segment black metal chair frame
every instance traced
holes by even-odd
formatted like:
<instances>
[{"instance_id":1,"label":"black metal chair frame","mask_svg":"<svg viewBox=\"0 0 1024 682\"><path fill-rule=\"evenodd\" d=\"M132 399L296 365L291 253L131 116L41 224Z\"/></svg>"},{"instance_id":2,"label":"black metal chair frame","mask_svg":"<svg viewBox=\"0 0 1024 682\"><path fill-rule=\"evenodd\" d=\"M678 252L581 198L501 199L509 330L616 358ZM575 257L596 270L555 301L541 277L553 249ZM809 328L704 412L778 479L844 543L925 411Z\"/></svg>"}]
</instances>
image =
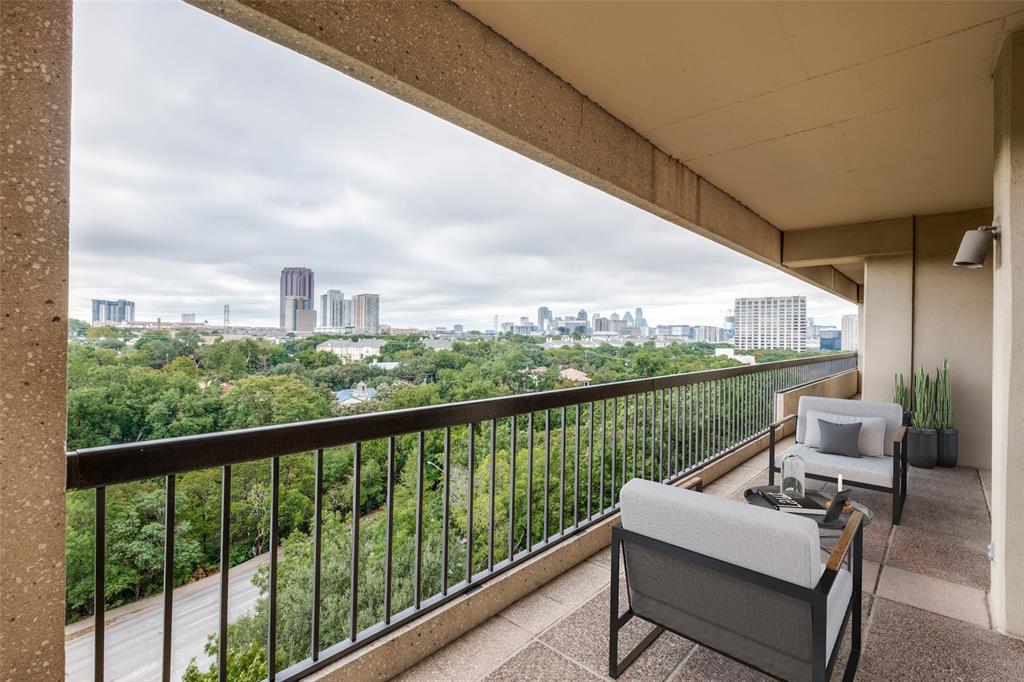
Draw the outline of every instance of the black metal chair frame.
<instances>
[{"instance_id":1,"label":"black metal chair frame","mask_svg":"<svg viewBox=\"0 0 1024 682\"><path fill-rule=\"evenodd\" d=\"M707 645L684 632L679 632L633 612L632 603L624 614L618 615L620 551L627 551L627 544L636 544L757 585L809 603L811 607L812 629L812 682L826 682L832 673L847 626L852 619L851 648L843 678L844 682L852 682L856 673L861 649L863 529L857 513L850 521L817 585L813 588L807 588L667 543L624 529L618 521L612 528L611 579L609 636L609 675L616 679L663 633L667 630L771 677L775 676L747 662ZM845 557L853 577L852 595L829 660L825 661L828 595L838 573L838 566ZM635 617L657 626L619 662L618 657L618 632ZM629 578L626 568L627 598ZM852 532L852 538L843 539Z\"/></svg>"},{"instance_id":2,"label":"black metal chair frame","mask_svg":"<svg viewBox=\"0 0 1024 682\"><path fill-rule=\"evenodd\" d=\"M906 416L893 441L893 467L892 480L896 483L892 486L881 486L857 481L852 473L849 478L844 478L844 483L856 487L889 493L892 497L892 525L899 525L907 493L908 463L906 441ZM769 485L775 485L775 473L781 469L776 464L776 454L777 430L789 421L797 419L797 415L793 414L782 418L769 426ZM838 478L807 473L805 477L817 480L836 483Z\"/></svg>"}]
</instances>

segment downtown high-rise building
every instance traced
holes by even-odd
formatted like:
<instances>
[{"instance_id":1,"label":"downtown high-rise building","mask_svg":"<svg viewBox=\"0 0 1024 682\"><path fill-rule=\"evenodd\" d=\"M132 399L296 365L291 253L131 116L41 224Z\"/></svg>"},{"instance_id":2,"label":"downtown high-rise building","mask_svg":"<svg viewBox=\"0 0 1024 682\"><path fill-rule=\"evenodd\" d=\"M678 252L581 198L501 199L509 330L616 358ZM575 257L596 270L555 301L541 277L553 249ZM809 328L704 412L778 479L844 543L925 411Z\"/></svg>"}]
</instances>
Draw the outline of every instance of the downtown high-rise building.
<instances>
[{"instance_id":1,"label":"downtown high-rise building","mask_svg":"<svg viewBox=\"0 0 1024 682\"><path fill-rule=\"evenodd\" d=\"M335 289L330 289L320 296L319 321L318 326L322 328L335 329L347 326L344 320L345 304L346 302L342 291Z\"/></svg>"},{"instance_id":2,"label":"downtown high-rise building","mask_svg":"<svg viewBox=\"0 0 1024 682\"><path fill-rule=\"evenodd\" d=\"M308 299L301 296L286 296L283 301L284 311L284 321L282 327L285 331L311 332L315 330L316 322L316 313L313 307L312 299Z\"/></svg>"},{"instance_id":3,"label":"downtown high-rise building","mask_svg":"<svg viewBox=\"0 0 1024 682\"><path fill-rule=\"evenodd\" d=\"M845 351L854 351L858 350L859 342L859 319L857 314L848 314L841 317L841 349Z\"/></svg>"},{"instance_id":4,"label":"downtown high-rise building","mask_svg":"<svg viewBox=\"0 0 1024 682\"><path fill-rule=\"evenodd\" d=\"M286 267L281 270L280 283L280 327L287 328L285 323L286 305L285 301L286 297L301 297L312 304L314 297L314 274L311 269L303 267Z\"/></svg>"},{"instance_id":5,"label":"downtown high-rise building","mask_svg":"<svg viewBox=\"0 0 1024 682\"><path fill-rule=\"evenodd\" d=\"M135 302L123 299L115 300L110 300L92 299L92 324L133 323L135 319Z\"/></svg>"},{"instance_id":6,"label":"downtown high-rise building","mask_svg":"<svg viewBox=\"0 0 1024 682\"><path fill-rule=\"evenodd\" d=\"M734 342L734 347L738 349L787 349L801 352L806 349L807 333L806 296L789 296L785 297L740 298L735 301L734 312L736 328Z\"/></svg>"},{"instance_id":7,"label":"downtown high-rise building","mask_svg":"<svg viewBox=\"0 0 1024 682\"><path fill-rule=\"evenodd\" d=\"M352 298L353 325L357 333L370 334L379 334L380 328L379 310L380 300L379 294L357 294Z\"/></svg>"},{"instance_id":8,"label":"downtown high-rise building","mask_svg":"<svg viewBox=\"0 0 1024 682\"><path fill-rule=\"evenodd\" d=\"M542 306L538 308L537 319L537 327L542 331L547 331L553 327L554 319L552 311L546 306Z\"/></svg>"}]
</instances>

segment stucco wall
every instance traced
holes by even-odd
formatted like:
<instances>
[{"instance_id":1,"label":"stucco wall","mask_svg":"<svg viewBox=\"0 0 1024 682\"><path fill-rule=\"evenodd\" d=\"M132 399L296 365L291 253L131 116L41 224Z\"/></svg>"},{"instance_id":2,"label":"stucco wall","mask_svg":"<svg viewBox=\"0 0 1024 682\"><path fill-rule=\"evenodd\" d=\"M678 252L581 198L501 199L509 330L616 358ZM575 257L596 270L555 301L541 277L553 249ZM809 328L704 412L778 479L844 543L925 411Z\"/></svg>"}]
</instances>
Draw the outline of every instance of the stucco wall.
<instances>
[{"instance_id":1,"label":"stucco wall","mask_svg":"<svg viewBox=\"0 0 1024 682\"><path fill-rule=\"evenodd\" d=\"M960 432L960 465L991 469L992 378L992 255L982 270L952 268L952 260L965 231L991 222L991 209L916 217L914 265L914 306L913 361L915 369L923 365L926 371L933 372L946 358L950 359L955 414Z\"/></svg>"}]
</instances>

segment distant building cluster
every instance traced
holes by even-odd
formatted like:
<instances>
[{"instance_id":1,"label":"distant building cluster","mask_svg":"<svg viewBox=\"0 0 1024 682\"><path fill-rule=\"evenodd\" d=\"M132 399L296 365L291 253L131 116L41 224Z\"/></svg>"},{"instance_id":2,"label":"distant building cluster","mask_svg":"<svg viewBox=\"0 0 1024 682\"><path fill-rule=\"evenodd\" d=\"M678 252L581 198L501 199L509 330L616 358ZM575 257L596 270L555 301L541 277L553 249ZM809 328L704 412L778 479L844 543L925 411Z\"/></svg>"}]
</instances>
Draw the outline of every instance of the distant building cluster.
<instances>
[{"instance_id":1,"label":"distant building cluster","mask_svg":"<svg viewBox=\"0 0 1024 682\"><path fill-rule=\"evenodd\" d=\"M301 267L284 267L281 272L280 285L281 329L293 332L312 332L317 329L343 333L354 333L375 335L380 333L380 294L358 294L347 300L343 292L337 289L328 289L319 296L319 312L314 305L315 278L312 269Z\"/></svg>"},{"instance_id":2,"label":"distant building cluster","mask_svg":"<svg viewBox=\"0 0 1024 682\"><path fill-rule=\"evenodd\" d=\"M92 311L92 317L91 321L93 325L118 324L134 323L135 319L135 305L134 301L122 299L116 300L108 300L92 299L91 303Z\"/></svg>"}]
</instances>

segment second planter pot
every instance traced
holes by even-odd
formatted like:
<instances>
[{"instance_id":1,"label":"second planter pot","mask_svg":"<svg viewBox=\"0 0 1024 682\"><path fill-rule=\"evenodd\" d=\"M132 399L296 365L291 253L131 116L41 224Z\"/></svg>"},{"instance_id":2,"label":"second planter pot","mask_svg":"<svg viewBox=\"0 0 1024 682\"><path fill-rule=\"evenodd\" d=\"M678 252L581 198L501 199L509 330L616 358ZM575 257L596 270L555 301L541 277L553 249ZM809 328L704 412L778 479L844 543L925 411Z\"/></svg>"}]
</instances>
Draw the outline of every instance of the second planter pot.
<instances>
[{"instance_id":1,"label":"second planter pot","mask_svg":"<svg viewBox=\"0 0 1024 682\"><path fill-rule=\"evenodd\" d=\"M927 468L932 468L936 465L938 458L938 435L936 429L928 429L910 428L907 435L908 451L908 459L910 464L916 467Z\"/></svg>"},{"instance_id":2,"label":"second planter pot","mask_svg":"<svg viewBox=\"0 0 1024 682\"><path fill-rule=\"evenodd\" d=\"M937 431L937 465L943 467L955 467L958 459L958 429L955 428L951 429L942 429Z\"/></svg>"}]
</instances>

